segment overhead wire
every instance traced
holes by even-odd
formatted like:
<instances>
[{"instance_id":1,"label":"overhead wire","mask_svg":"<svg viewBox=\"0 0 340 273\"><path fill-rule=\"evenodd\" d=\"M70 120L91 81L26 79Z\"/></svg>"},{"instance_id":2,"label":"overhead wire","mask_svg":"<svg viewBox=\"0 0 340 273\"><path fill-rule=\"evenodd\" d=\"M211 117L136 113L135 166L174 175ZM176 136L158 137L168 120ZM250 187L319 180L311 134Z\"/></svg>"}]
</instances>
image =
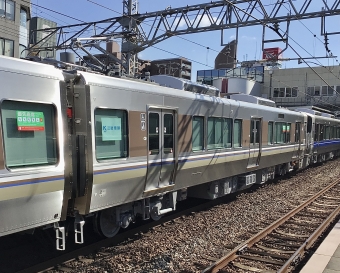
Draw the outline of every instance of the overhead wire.
<instances>
[{"instance_id":1,"label":"overhead wire","mask_svg":"<svg viewBox=\"0 0 340 273\"><path fill-rule=\"evenodd\" d=\"M101 7L115 12L119 14L123 14L119 12L107 7L100 4L96 2L91 0L86 0ZM179 36L174 36L198 45L202 47L208 48L211 49L210 47L207 47L203 45L184 38ZM314 72L315 73L325 82L327 86L331 87L335 93L338 93L335 89L328 84L318 73L307 64ZM298 90L298 92L300 92L307 96L309 96L310 95L305 92ZM254 16L250 16L252 17L256 20L261 22L261 20L254 17ZM327 102L324 101L319 98L318 99L318 100L327 104ZM328 103L328 104L332 106L334 106L340 109L338 106ZM302 57L292 48L300 58ZM134 19L131 15L130 18L135 20L138 21L137 19ZM165 30L158 28L160 30L164 32L166 32ZM178 55L171 52L170 53L171 54L176 55ZM213 48L212 50L217 52L219 52L215 50ZM293 89L293 87L289 85L288 86ZM158 49L164 51L163 49L157 48ZM242 11L246 13L246 12L241 9L240 10ZM144 24L146 24L143 22L139 22ZM169 51L165 51L168 53L169 53ZM250 15L248 12L247 15ZM156 48L155 46L151 46L151 47L155 47ZM230 2L226 0L226 1L230 3ZM153 27L150 25L149 25L149 26ZM292 46L290 45L289 45L290 47Z\"/></svg>"},{"instance_id":2,"label":"overhead wire","mask_svg":"<svg viewBox=\"0 0 340 273\"><path fill-rule=\"evenodd\" d=\"M276 30L272 27L263 22L259 19L257 18L245 11L236 6L235 4L230 2L229 0L224 0L227 2L238 9L254 19L260 22L261 22L262 25L271 29L275 32L282 38L283 38L281 34ZM293 47L288 43L288 46L294 51L297 56L302 59L311 70L329 87L332 88L335 93L340 95L335 89L331 86L310 66ZM340 107L334 104L329 103L319 99L320 102L323 102L332 106L334 106L339 109L340 109ZM307 92L299 91L308 96L310 96L310 94L305 93ZM280 29L281 28L278 28L282 31L284 31ZM287 36L289 37L288 34Z\"/></svg>"},{"instance_id":3,"label":"overhead wire","mask_svg":"<svg viewBox=\"0 0 340 273\"><path fill-rule=\"evenodd\" d=\"M75 18L55 11L36 4L33 4L37 6L56 13L81 22L85 22L81 20ZM87 0L87 1L104 8L122 15L122 13L102 5L98 3L91 0ZM263 24L260 19L258 19L250 14L239 8L235 5L226 0L226 2L227 2L232 5L244 12L249 16L262 23ZM177 37L202 47L207 48L207 47L201 44L182 37L176 36ZM176 56L180 56L180 55L154 46L150 46L157 49ZM205 64L194 60L190 59L190 61L206 66L211 67L211 66ZM315 71L314 71L328 86L332 88L328 83L324 81L322 77ZM211 50L219 53L219 51L210 48ZM131 18L138 21L139 20L132 18L130 15L130 19ZM308 66L312 69L307 63L306 62L307 66ZM26 3L28 1L22 0ZM140 22L144 24L146 23L144 22ZM272 28L267 25L266 26L270 28ZM336 93L338 92L333 89ZM165 32L167 31L163 30L161 30ZM298 53L297 55L299 55L301 59L301 57ZM309 95L304 92L306 95ZM150 25L149 25L149 26L153 27ZM298 91L301 92L303 91Z\"/></svg>"},{"instance_id":4,"label":"overhead wire","mask_svg":"<svg viewBox=\"0 0 340 273\"><path fill-rule=\"evenodd\" d=\"M290 36L287 33L287 37L290 39L302 49L308 54L312 57L315 57L309 52L295 40ZM316 58L314 59L317 60L319 62L320 66L324 68L329 72L336 78L340 80L340 78L336 75L329 69L325 66ZM307 26L300 21L302 20L299 19L294 15L300 23L306 27L313 35L314 37L315 33L314 35ZM313 71L314 72L319 76L317 72L310 66L308 65ZM331 87L323 78L321 78L327 85ZM263 15L263 13L256 8L258 7L255 7L256 10ZM297 54L297 52L295 52L299 57L299 58L304 59L300 56L302 55ZM337 91L333 88L334 91L340 95ZM287 10L287 11L291 11L289 10L283 5ZM292 48L293 52L294 51L296 50ZM305 60L304 62L307 64L307 63ZM281 28L278 28L282 31L284 31L280 29ZM290 47L292 46L290 45L289 45ZM278 32L277 34L279 35ZM322 42L320 39L319 40Z\"/></svg>"},{"instance_id":5,"label":"overhead wire","mask_svg":"<svg viewBox=\"0 0 340 273\"><path fill-rule=\"evenodd\" d=\"M324 42L314 33L298 18L294 13L293 15L297 20L300 23L313 35L313 37L320 41L324 46ZM336 75L332 73L332 71L325 66L320 62L318 58L314 58L319 62L320 66L321 66L329 70L329 72L333 74L333 75L340 80L340 78L336 76ZM291 38L292 40L306 52L311 56L314 57L316 57L311 54L303 47L293 39ZM329 50L329 54L332 56L334 55L331 50ZM287 10L288 11L289 11L285 5L283 5ZM337 59L336 58L336 62L339 63Z\"/></svg>"}]
</instances>

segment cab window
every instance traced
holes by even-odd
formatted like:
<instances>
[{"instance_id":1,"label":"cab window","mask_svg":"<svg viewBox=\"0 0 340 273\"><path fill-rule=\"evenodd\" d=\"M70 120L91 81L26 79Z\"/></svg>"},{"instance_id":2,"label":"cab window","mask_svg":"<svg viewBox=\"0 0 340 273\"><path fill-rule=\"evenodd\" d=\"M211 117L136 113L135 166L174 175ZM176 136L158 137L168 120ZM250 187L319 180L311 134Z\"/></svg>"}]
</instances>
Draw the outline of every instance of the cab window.
<instances>
[{"instance_id":1,"label":"cab window","mask_svg":"<svg viewBox=\"0 0 340 273\"><path fill-rule=\"evenodd\" d=\"M1 106L1 113L2 125L5 153L6 166L10 168L21 167L25 167L45 165L55 165L58 160L57 145L56 130L56 126L55 122L56 118L56 111L54 106L49 104L32 103L12 101L4 101Z\"/></svg>"}]
</instances>

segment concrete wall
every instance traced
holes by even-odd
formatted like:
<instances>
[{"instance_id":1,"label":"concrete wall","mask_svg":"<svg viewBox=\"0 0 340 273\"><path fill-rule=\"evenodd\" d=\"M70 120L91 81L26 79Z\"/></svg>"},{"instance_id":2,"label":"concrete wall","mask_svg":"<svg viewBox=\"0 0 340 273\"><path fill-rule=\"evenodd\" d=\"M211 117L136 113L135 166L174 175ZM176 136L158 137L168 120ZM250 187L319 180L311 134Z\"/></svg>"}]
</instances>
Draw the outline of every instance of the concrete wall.
<instances>
[{"instance_id":1,"label":"concrete wall","mask_svg":"<svg viewBox=\"0 0 340 273\"><path fill-rule=\"evenodd\" d=\"M269 71L265 71L262 95L264 97L270 98L275 101L278 105L283 106L308 105L331 106L335 104L340 105L340 94L335 92L335 91L340 92L340 66L328 66L326 67L316 67L308 68L310 67L272 70L272 75ZM275 89L294 88L292 87L297 87L298 91L296 97L275 97L274 94ZM332 95L328 95L322 93L322 86L326 86L330 85L334 90ZM320 88L320 95L316 94L314 90Z\"/></svg>"},{"instance_id":2,"label":"concrete wall","mask_svg":"<svg viewBox=\"0 0 340 273\"><path fill-rule=\"evenodd\" d=\"M20 25L20 9L23 8L28 12L28 17L26 18L30 18L30 0L25 1L17 0L15 2L15 20L13 21L4 17L0 17L0 38L2 38L14 41L14 57L19 58L19 44L22 44L27 46L28 42L28 30L27 32L28 26L28 21L27 24L26 30L22 27Z\"/></svg>"}]
</instances>

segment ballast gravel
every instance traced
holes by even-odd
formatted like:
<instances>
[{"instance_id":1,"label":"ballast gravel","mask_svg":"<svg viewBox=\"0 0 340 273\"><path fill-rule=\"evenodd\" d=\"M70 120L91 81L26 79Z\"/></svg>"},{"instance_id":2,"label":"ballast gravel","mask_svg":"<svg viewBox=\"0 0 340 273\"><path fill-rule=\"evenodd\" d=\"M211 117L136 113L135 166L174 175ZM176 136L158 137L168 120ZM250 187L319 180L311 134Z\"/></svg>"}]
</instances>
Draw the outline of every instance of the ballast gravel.
<instances>
[{"instance_id":1,"label":"ballast gravel","mask_svg":"<svg viewBox=\"0 0 340 273\"><path fill-rule=\"evenodd\" d=\"M208 210L190 214L171 221L156 227L144 234L140 234L139 238L113 247L103 248L91 263L86 263L82 261L73 261L68 264L68 272L81 273L104 273L132 272L137 273L158 273L162 272L173 273L195 273L201 271L230 250L231 246L249 238L270 223L278 219L288 211L310 197L310 194L317 192L340 176L339 158L321 165L301 171L289 178L285 177L264 185L252 192L239 194L236 199L225 204L218 205ZM63 270L53 270L52 272L60 272Z\"/></svg>"}]
</instances>

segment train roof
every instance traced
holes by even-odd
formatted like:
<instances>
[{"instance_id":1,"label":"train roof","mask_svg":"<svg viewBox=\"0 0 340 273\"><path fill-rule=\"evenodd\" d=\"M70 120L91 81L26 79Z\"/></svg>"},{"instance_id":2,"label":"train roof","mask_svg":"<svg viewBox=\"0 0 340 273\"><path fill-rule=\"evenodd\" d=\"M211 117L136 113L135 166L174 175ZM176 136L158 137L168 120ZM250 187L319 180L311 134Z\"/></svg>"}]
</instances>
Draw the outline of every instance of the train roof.
<instances>
[{"instance_id":1,"label":"train roof","mask_svg":"<svg viewBox=\"0 0 340 273\"><path fill-rule=\"evenodd\" d=\"M196 93L188 91L180 90L168 87L164 87L157 84L145 81L126 78L117 78L88 72L78 71L77 73L83 77L85 83L90 85L99 86L115 87L116 88L125 89L129 88L135 90L146 93L157 94L181 98L186 98L192 100L197 100L228 105L236 107L240 106L244 107L253 108L259 110L265 110L284 114L295 115L302 115L303 113L298 112L283 108L279 108L238 100L223 98L216 96ZM0 70L47 78L51 78L63 81L65 78L62 70L51 65L20 59L10 57L0 56Z\"/></svg>"},{"instance_id":2,"label":"train roof","mask_svg":"<svg viewBox=\"0 0 340 273\"><path fill-rule=\"evenodd\" d=\"M6 71L15 73L19 73L23 74L46 78L50 78L58 80L64 80L63 74L61 70L57 69L53 66L45 64L30 61L21 59L14 58L12 57L0 56L0 71Z\"/></svg>"},{"instance_id":3,"label":"train roof","mask_svg":"<svg viewBox=\"0 0 340 273\"><path fill-rule=\"evenodd\" d=\"M181 90L168 87L161 86L157 84L151 83L144 81L138 81L126 78L122 78L108 77L108 76L79 71L78 73L82 76L86 84L97 86L105 86L109 87L113 86L117 88L125 89L128 88L142 92L149 93L160 94L170 96L183 98L187 98L192 100L196 100L207 101L215 103L219 103L238 107L239 106L247 107L251 108L255 108L259 110L269 110L275 112L284 114L297 115L302 115L301 113L294 111L289 110L285 108L278 108L265 105L256 104L249 102L245 102L240 100L236 100L224 98L203 94L195 93L188 91Z\"/></svg>"}]
</instances>

